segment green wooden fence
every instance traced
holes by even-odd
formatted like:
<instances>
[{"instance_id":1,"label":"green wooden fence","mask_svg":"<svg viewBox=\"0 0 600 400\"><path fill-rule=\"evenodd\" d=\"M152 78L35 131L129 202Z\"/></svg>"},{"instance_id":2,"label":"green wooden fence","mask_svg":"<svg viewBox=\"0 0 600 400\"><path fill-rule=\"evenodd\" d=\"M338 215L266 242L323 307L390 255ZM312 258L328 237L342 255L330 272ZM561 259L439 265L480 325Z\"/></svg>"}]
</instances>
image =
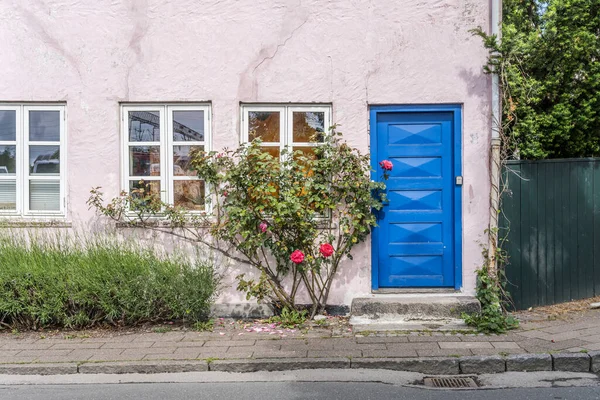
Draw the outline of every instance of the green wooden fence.
<instances>
[{"instance_id":1,"label":"green wooden fence","mask_svg":"<svg viewBox=\"0 0 600 400\"><path fill-rule=\"evenodd\" d=\"M508 282L507 288L511 295L516 309L525 309L532 306L547 305L600 295L600 158L508 162L504 171L504 190L502 196L502 213L500 217L500 237L506 238L502 245L509 257L506 273Z\"/></svg>"}]
</instances>

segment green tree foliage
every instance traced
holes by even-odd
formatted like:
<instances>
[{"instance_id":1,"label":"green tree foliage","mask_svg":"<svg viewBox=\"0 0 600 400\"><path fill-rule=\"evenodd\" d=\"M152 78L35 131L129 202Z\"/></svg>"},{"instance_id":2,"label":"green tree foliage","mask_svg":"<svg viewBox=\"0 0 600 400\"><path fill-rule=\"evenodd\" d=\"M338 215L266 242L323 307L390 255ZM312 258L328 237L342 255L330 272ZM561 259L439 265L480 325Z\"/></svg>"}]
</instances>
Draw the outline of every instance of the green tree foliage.
<instances>
[{"instance_id":1,"label":"green tree foliage","mask_svg":"<svg viewBox=\"0 0 600 400\"><path fill-rule=\"evenodd\" d=\"M481 36L490 53L487 71L499 73L503 97L502 124L507 156L533 159L600 156L600 0L503 0L502 41L478 29L474 32Z\"/></svg>"}]
</instances>

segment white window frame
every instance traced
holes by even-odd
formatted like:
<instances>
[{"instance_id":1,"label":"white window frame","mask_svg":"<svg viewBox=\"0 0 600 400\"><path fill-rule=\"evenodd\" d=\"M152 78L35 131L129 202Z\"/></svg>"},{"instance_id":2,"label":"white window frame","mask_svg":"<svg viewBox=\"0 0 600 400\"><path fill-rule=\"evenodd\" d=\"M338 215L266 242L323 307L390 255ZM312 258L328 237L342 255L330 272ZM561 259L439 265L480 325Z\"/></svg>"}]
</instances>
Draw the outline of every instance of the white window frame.
<instances>
[{"instance_id":1,"label":"white window frame","mask_svg":"<svg viewBox=\"0 0 600 400\"><path fill-rule=\"evenodd\" d=\"M16 210L0 210L0 217L49 218L57 219L66 217L67 209L67 184L66 180L67 172L67 138L66 115L66 104L5 103L0 105L0 110L14 110L16 117L16 141L0 141L0 145L15 145L17 159L15 176L7 177L0 176L0 180L16 181ZM59 111L59 141L29 141L29 111ZM29 168L29 146L59 146L60 158L60 171L58 175L30 175ZM29 186L31 181L59 181L59 210L31 210L29 202Z\"/></svg>"},{"instance_id":2,"label":"white window frame","mask_svg":"<svg viewBox=\"0 0 600 400\"><path fill-rule=\"evenodd\" d=\"M133 104L124 102L121 106L121 187L124 192L129 193L129 182L133 180L160 181L160 194L162 203L174 204L174 182L180 180L202 180L196 176L176 176L174 172L173 151L175 146L204 146L204 151L208 152L212 150L211 119L211 105L207 103L150 103L146 104L140 103ZM145 111L158 112L160 120L159 127L161 140L153 142L129 142L129 124L128 115L129 111ZM146 176L129 176L129 146L160 146L160 177ZM204 111L204 141L175 141L173 137L173 115L174 111ZM204 210L187 210L191 214L204 214L210 212L210 202L207 195ZM205 184L205 194L209 195L209 191Z\"/></svg>"},{"instance_id":3,"label":"white window frame","mask_svg":"<svg viewBox=\"0 0 600 400\"><path fill-rule=\"evenodd\" d=\"M328 135L328 130L331 126L332 112L332 106L327 104L317 105L287 104L262 105L260 104L241 104L241 143L249 143L249 129L248 125L249 117L249 112L280 112L280 141L278 144L265 142L261 143L261 147L279 147L282 152L286 147L293 148L294 146L301 147L315 147L321 143L315 142L293 142L293 112L324 112L324 135Z\"/></svg>"}]
</instances>

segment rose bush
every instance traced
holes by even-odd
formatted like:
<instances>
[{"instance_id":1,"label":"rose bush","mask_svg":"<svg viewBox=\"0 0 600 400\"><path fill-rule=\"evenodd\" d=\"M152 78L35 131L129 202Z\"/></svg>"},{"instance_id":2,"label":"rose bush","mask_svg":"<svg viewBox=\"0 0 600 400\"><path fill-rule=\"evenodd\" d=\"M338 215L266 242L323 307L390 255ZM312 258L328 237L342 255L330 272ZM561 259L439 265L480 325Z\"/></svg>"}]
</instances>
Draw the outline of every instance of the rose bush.
<instances>
[{"instance_id":1,"label":"rose bush","mask_svg":"<svg viewBox=\"0 0 600 400\"><path fill-rule=\"evenodd\" d=\"M193 152L191 162L199 177L205 182L211 214L190 214L180 208L161 203L158 196L149 198L151 192L145 191L136 195L124 193L105 206L100 188L93 189L88 203L101 213L127 225L134 225L172 234L208 247L225 255L238 262L251 265L258 273L256 277L238 276L238 290L244 291L247 297L270 302L278 307L299 310L296 298L299 290L305 290L311 302L311 315L324 310L334 278L343 260L352 260L352 248L367 238L376 221L373 210L380 210L385 199L385 183L371 179L370 157L345 144L339 133L332 131L319 146L312 147L313 155L283 150L281 160L263 151L260 141L218 153ZM137 207L133 219L127 211L133 204ZM169 224L156 223L156 218L165 219ZM388 160L382 178L387 179Z\"/></svg>"}]
</instances>

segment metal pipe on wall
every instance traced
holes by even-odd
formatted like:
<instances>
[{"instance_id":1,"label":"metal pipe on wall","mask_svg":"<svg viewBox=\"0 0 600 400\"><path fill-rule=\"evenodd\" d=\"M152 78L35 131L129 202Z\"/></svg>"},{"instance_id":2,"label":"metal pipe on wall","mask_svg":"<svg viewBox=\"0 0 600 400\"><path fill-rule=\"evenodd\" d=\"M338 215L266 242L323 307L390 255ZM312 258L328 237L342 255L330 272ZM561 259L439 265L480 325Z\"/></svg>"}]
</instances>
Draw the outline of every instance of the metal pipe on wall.
<instances>
[{"instance_id":1,"label":"metal pipe on wall","mask_svg":"<svg viewBox=\"0 0 600 400\"><path fill-rule=\"evenodd\" d=\"M489 259L489 269L490 273L495 274L497 265L496 260L496 251L498 244L498 225L499 209L501 161L500 148L501 141L500 137L501 127L501 104L499 78L497 73L492 73L491 101L492 109L490 167L490 182L491 186L490 199L490 211L488 255ZM501 0L491 0L491 33L501 40Z\"/></svg>"}]
</instances>

